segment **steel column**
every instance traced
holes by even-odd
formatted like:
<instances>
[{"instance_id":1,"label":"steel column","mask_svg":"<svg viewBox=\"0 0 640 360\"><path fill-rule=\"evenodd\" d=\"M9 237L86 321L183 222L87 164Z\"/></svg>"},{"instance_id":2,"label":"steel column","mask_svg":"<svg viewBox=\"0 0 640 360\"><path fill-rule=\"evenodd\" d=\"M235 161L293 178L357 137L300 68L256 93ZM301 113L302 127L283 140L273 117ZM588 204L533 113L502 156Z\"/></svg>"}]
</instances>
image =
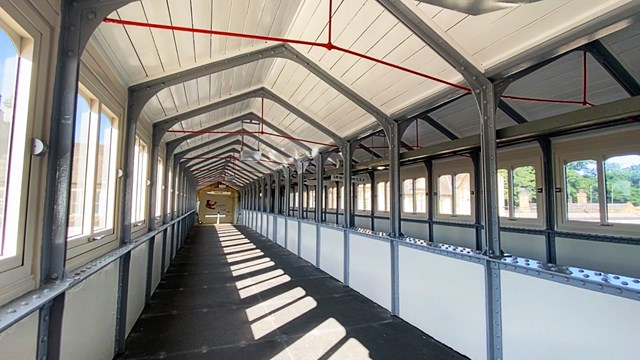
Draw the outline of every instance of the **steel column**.
<instances>
[{"instance_id":1,"label":"steel column","mask_svg":"<svg viewBox=\"0 0 640 360\"><path fill-rule=\"evenodd\" d=\"M316 165L316 179L315 202L315 219L318 223L322 222L323 206L323 192L324 188L323 184L324 172L324 166L326 158L325 154L320 153L316 155L314 160Z\"/></svg>"},{"instance_id":2,"label":"steel column","mask_svg":"<svg viewBox=\"0 0 640 360\"><path fill-rule=\"evenodd\" d=\"M274 209L273 213L277 215L281 214L280 199L280 172L279 170L274 173L275 180L274 197Z\"/></svg>"},{"instance_id":3,"label":"steel column","mask_svg":"<svg viewBox=\"0 0 640 360\"><path fill-rule=\"evenodd\" d=\"M353 196L352 192L353 188L352 175L352 160L354 148L354 143L350 142L345 142L340 147L340 148L344 162L343 168L344 202L344 207L343 226L346 228L350 228L354 226L353 207ZM337 194L340 194L339 190Z\"/></svg>"},{"instance_id":4,"label":"steel column","mask_svg":"<svg viewBox=\"0 0 640 360\"><path fill-rule=\"evenodd\" d=\"M303 197L304 187L304 174L308 165L306 161L296 161L296 167L298 175L298 202L297 206L298 206L297 218L303 219L305 218L304 195Z\"/></svg>"},{"instance_id":5,"label":"steel column","mask_svg":"<svg viewBox=\"0 0 640 360\"><path fill-rule=\"evenodd\" d=\"M543 192L545 208L545 225L546 231L545 235L546 243L546 263L557 264L556 236L555 232L556 212L556 198L552 147L551 140L547 138L539 140L539 144L542 152L543 162Z\"/></svg>"},{"instance_id":6,"label":"steel column","mask_svg":"<svg viewBox=\"0 0 640 360\"><path fill-rule=\"evenodd\" d=\"M288 217L289 215L290 217L290 208L291 186L291 169L288 167L284 167L283 170L285 182L284 185L284 216Z\"/></svg>"}]
</instances>

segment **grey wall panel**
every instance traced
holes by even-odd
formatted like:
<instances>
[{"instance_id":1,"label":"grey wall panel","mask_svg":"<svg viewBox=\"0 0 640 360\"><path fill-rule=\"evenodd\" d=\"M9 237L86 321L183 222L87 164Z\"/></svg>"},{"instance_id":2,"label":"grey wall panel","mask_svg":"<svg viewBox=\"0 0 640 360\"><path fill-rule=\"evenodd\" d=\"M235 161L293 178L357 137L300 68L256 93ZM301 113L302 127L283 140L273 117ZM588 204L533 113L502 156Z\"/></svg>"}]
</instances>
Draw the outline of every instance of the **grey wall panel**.
<instances>
[{"instance_id":1,"label":"grey wall panel","mask_svg":"<svg viewBox=\"0 0 640 360\"><path fill-rule=\"evenodd\" d=\"M301 225L301 239L300 237L301 245L301 252L300 256L312 264L316 264L316 226L312 224L304 223L304 221Z\"/></svg>"},{"instance_id":2,"label":"grey wall panel","mask_svg":"<svg viewBox=\"0 0 640 360\"><path fill-rule=\"evenodd\" d=\"M375 231L377 231L387 233L391 232L390 231L390 221L387 219L382 219L376 218L374 224Z\"/></svg>"},{"instance_id":3,"label":"grey wall panel","mask_svg":"<svg viewBox=\"0 0 640 360\"><path fill-rule=\"evenodd\" d=\"M170 228L168 230L167 228L166 244L165 263L165 267L164 271L165 271L169 268L171 260L171 242L172 232Z\"/></svg>"},{"instance_id":4,"label":"grey wall panel","mask_svg":"<svg viewBox=\"0 0 640 360\"><path fill-rule=\"evenodd\" d=\"M355 226L360 228L369 229L371 228L371 221L370 217L366 216L356 216L355 219Z\"/></svg>"},{"instance_id":5,"label":"grey wall panel","mask_svg":"<svg viewBox=\"0 0 640 360\"><path fill-rule=\"evenodd\" d=\"M369 237L351 234L349 240L349 286L380 305L386 309L391 310L391 301L392 297L391 288L391 248L389 242L370 238Z\"/></svg>"},{"instance_id":6,"label":"grey wall panel","mask_svg":"<svg viewBox=\"0 0 640 360\"><path fill-rule=\"evenodd\" d=\"M503 336L504 358L525 360L544 359L636 359L640 353L640 342L636 339L640 331L640 302L597 292L582 289L508 271L501 271Z\"/></svg>"},{"instance_id":7,"label":"grey wall panel","mask_svg":"<svg viewBox=\"0 0 640 360\"><path fill-rule=\"evenodd\" d=\"M540 235L524 234L506 232L502 231L501 234L502 248L504 252L518 257L522 257L544 261L546 260L546 250L545 237Z\"/></svg>"},{"instance_id":8,"label":"grey wall panel","mask_svg":"<svg viewBox=\"0 0 640 360\"><path fill-rule=\"evenodd\" d=\"M274 225L275 221L275 216L273 215L269 215L268 218L268 232L267 236L270 240L275 241Z\"/></svg>"},{"instance_id":9,"label":"grey wall panel","mask_svg":"<svg viewBox=\"0 0 640 360\"><path fill-rule=\"evenodd\" d=\"M432 336L437 340L473 359L486 359L486 312L484 266L430 253L401 245L399 245L399 271L400 317Z\"/></svg>"},{"instance_id":10,"label":"grey wall panel","mask_svg":"<svg viewBox=\"0 0 640 360\"><path fill-rule=\"evenodd\" d=\"M132 251L131 255L131 259L128 294L127 313L127 334L129 334L135 323L142 312L145 304L145 297L148 255L148 243L144 243Z\"/></svg>"},{"instance_id":11,"label":"grey wall panel","mask_svg":"<svg viewBox=\"0 0 640 360\"><path fill-rule=\"evenodd\" d=\"M406 221L402 221L401 228L404 235L415 238L424 240L429 242L428 224L425 222Z\"/></svg>"},{"instance_id":12,"label":"grey wall panel","mask_svg":"<svg viewBox=\"0 0 640 360\"><path fill-rule=\"evenodd\" d=\"M556 238L557 258L557 263L563 265L569 265L623 275L640 278L640 246L634 245L617 244L596 242L577 239Z\"/></svg>"},{"instance_id":13,"label":"grey wall panel","mask_svg":"<svg viewBox=\"0 0 640 360\"><path fill-rule=\"evenodd\" d=\"M14 325L4 332L0 333L0 359L23 360L31 360L36 359L37 353L38 319L38 312L35 312L25 319Z\"/></svg>"},{"instance_id":14,"label":"grey wall panel","mask_svg":"<svg viewBox=\"0 0 640 360\"><path fill-rule=\"evenodd\" d=\"M337 224L337 219L335 214L327 213L326 218L326 222L332 224Z\"/></svg>"},{"instance_id":15,"label":"grey wall panel","mask_svg":"<svg viewBox=\"0 0 640 360\"><path fill-rule=\"evenodd\" d=\"M112 360L114 353L114 342L116 314L118 271L118 262L117 260L66 293L65 305L62 328L61 359L70 360L84 360L88 359L103 360Z\"/></svg>"},{"instance_id":16,"label":"grey wall panel","mask_svg":"<svg viewBox=\"0 0 640 360\"><path fill-rule=\"evenodd\" d=\"M452 226L438 225L434 225L434 242L447 244L475 249L475 230L472 228L465 228Z\"/></svg>"},{"instance_id":17,"label":"grey wall panel","mask_svg":"<svg viewBox=\"0 0 640 360\"><path fill-rule=\"evenodd\" d=\"M344 282L344 231L336 229L321 227L320 232L320 268L335 278L343 282Z\"/></svg>"}]
</instances>

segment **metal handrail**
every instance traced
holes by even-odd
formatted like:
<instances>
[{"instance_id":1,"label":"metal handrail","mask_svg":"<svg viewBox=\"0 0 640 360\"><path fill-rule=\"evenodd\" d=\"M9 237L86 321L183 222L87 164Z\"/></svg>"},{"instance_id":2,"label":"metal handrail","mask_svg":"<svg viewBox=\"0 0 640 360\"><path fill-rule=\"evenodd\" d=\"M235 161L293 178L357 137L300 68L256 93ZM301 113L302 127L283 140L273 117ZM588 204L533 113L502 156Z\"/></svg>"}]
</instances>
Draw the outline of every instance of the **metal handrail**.
<instances>
[{"instance_id":1,"label":"metal handrail","mask_svg":"<svg viewBox=\"0 0 640 360\"><path fill-rule=\"evenodd\" d=\"M0 307L0 333L1 333L43 307L54 298L86 280L126 254L132 251L176 223L195 213L194 209L167 223L142 235L98 258L91 261L75 271L71 274L65 274L61 281L41 286L19 297Z\"/></svg>"}]
</instances>

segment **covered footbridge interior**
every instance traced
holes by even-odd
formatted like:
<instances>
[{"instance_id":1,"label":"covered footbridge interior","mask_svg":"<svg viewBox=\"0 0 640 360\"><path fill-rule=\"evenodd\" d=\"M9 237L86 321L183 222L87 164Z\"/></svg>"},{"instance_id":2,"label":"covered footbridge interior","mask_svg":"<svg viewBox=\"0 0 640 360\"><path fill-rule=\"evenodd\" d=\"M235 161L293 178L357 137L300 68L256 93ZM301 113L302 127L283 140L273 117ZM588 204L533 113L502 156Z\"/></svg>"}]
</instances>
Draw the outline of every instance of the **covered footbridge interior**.
<instances>
[{"instance_id":1,"label":"covered footbridge interior","mask_svg":"<svg viewBox=\"0 0 640 360\"><path fill-rule=\"evenodd\" d=\"M627 0L458 0L0 0L0 359L214 358L391 358L395 352L387 337L404 339L405 358L537 359L542 358L637 358L640 326L640 2ZM323 331L334 334L341 335L318 346ZM372 316L355 312L349 318L343 309L354 307ZM235 322L221 320L239 311L243 313ZM193 316L195 310L213 314Z\"/></svg>"}]
</instances>

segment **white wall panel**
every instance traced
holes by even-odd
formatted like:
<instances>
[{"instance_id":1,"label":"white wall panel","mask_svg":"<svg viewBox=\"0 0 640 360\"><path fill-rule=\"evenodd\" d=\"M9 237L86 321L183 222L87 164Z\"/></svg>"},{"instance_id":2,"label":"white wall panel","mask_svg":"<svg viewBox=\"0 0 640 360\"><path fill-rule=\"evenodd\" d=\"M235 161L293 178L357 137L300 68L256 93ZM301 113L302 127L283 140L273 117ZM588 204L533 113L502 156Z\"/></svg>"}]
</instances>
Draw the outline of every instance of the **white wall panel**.
<instances>
[{"instance_id":1,"label":"white wall panel","mask_svg":"<svg viewBox=\"0 0 640 360\"><path fill-rule=\"evenodd\" d=\"M277 243L282 246L284 247L285 245L285 232L286 222L284 218L277 218Z\"/></svg>"},{"instance_id":2,"label":"white wall panel","mask_svg":"<svg viewBox=\"0 0 640 360\"><path fill-rule=\"evenodd\" d=\"M287 219L287 249L295 254L298 254L298 224L296 220Z\"/></svg>"},{"instance_id":3,"label":"white wall panel","mask_svg":"<svg viewBox=\"0 0 640 360\"><path fill-rule=\"evenodd\" d=\"M320 268L327 273L340 281L344 282L344 231L340 230L321 227L320 232Z\"/></svg>"},{"instance_id":4,"label":"white wall panel","mask_svg":"<svg viewBox=\"0 0 640 360\"><path fill-rule=\"evenodd\" d=\"M267 228L268 222L268 215L266 214L262 214L261 221L261 234L266 237L268 236L267 230L269 229Z\"/></svg>"},{"instance_id":5,"label":"white wall panel","mask_svg":"<svg viewBox=\"0 0 640 360\"><path fill-rule=\"evenodd\" d=\"M275 215L269 215L268 220L268 232L267 236L270 240L275 241L275 231L274 227L275 221Z\"/></svg>"},{"instance_id":6,"label":"white wall panel","mask_svg":"<svg viewBox=\"0 0 640 360\"><path fill-rule=\"evenodd\" d=\"M15 360L32 360L36 358L37 352L38 318L38 311L29 316L0 334L0 359Z\"/></svg>"},{"instance_id":7,"label":"white wall panel","mask_svg":"<svg viewBox=\"0 0 640 360\"><path fill-rule=\"evenodd\" d=\"M316 229L315 225L302 222L301 225L301 239L300 237L301 245L301 252L300 256L311 263L316 265L316 254L317 250L316 241L317 236Z\"/></svg>"},{"instance_id":8,"label":"white wall panel","mask_svg":"<svg viewBox=\"0 0 640 360\"><path fill-rule=\"evenodd\" d=\"M640 353L640 343L636 337L640 332L640 302L610 295L569 286L508 271L501 271L503 335L504 358L525 360L530 359L630 359L637 358Z\"/></svg>"},{"instance_id":9,"label":"white wall panel","mask_svg":"<svg viewBox=\"0 0 640 360\"><path fill-rule=\"evenodd\" d=\"M390 243L360 235L350 234L349 241L349 286L385 308L391 311L391 266Z\"/></svg>"},{"instance_id":10,"label":"white wall panel","mask_svg":"<svg viewBox=\"0 0 640 360\"><path fill-rule=\"evenodd\" d=\"M161 279L162 269L162 233L161 233L155 237L154 251L153 262L152 285L152 291L155 291Z\"/></svg>"},{"instance_id":11,"label":"white wall panel","mask_svg":"<svg viewBox=\"0 0 640 360\"><path fill-rule=\"evenodd\" d=\"M97 360L112 360L114 353L114 343L117 300L118 260L70 290L66 294L62 329L61 352L61 359L70 360L84 360L88 359Z\"/></svg>"},{"instance_id":12,"label":"white wall panel","mask_svg":"<svg viewBox=\"0 0 640 360\"><path fill-rule=\"evenodd\" d=\"M145 304L145 296L147 269L148 257L148 243L146 243L141 245L131 252L131 257L129 283L127 305L127 322L126 333L129 334L135 323L142 312Z\"/></svg>"},{"instance_id":13,"label":"white wall panel","mask_svg":"<svg viewBox=\"0 0 640 360\"><path fill-rule=\"evenodd\" d=\"M400 245L399 254L400 317L457 351L473 359L486 359L486 337L485 284L484 269L482 265L466 262Z\"/></svg>"},{"instance_id":14,"label":"white wall panel","mask_svg":"<svg viewBox=\"0 0 640 360\"><path fill-rule=\"evenodd\" d=\"M563 265L568 265L580 267L639 278L640 278L640 246L623 244L603 243L578 239L556 238L557 258L557 263Z\"/></svg>"},{"instance_id":15,"label":"white wall panel","mask_svg":"<svg viewBox=\"0 0 640 360\"><path fill-rule=\"evenodd\" d=\"M447 244L471 248L475 248L475 230L471 228L465 228L452 226L440 225L434 225L434 242Z\"/></svg>"},{"instance_id":16,"label":"white wall panel","mask_svg":"<svg viewBox=\"0 0 640 360\"><path fill-rule=\"evenodd\" d=\"M546 260L546 250L545 237L539 235L523 234L506 232L502 231L501 234L501 244L503 251L518 257L522 257L539 260Z\"/></svg>"}]
</instances>

